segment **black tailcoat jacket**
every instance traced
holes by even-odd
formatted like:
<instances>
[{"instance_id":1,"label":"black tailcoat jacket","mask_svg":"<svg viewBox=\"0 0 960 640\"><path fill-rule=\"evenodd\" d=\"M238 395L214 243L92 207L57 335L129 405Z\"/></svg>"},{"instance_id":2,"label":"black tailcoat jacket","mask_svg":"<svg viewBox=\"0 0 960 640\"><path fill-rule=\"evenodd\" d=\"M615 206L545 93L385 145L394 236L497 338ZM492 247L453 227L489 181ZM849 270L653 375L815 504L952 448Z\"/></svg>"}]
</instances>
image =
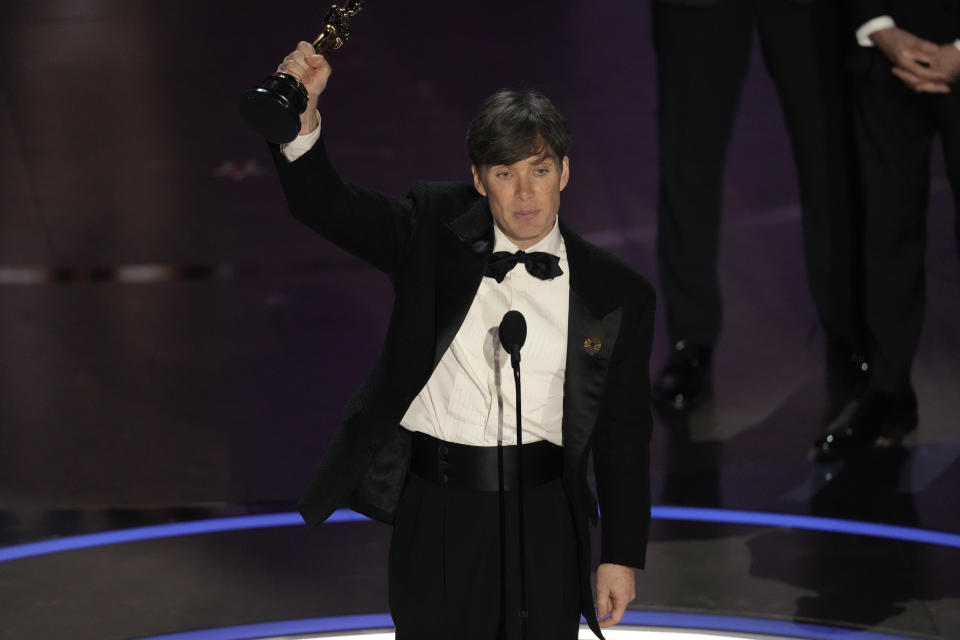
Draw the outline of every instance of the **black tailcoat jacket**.
<instances>
[{"instance_id":1,"label":"black tailcoat jacket","mask_svg":"<svg viewBox=\"0 0 960 640\"><path fill-rule=\"evenodd\" d=\"M343 181L330 164L322 139L308 152L291 164L275 146L271 148L292 215L337 245L389 275L396 296L384 346L370 376L348 402L341 423L302 498L299 509L308 525L321 524L337 507L348 506L375 519L390 523L409 467L410 434L397 425L456 335L478 290L494 242L493 223L487 200L468 183L417 183L405 198L392 198ZM654 293L648 282L611 255L585 242L560 222L560 229L566 245L570 275L568 338L562 425L564 469L562 479L570 504L578 541L583 615L599 636L589 579L591 566L588 521L597 524L598 504L587 483L588 455L593 454L601 527L601 561L643 568L650 516L649 451L651 424L648 369L654 316Z\"/></svg>"}]
</instances>

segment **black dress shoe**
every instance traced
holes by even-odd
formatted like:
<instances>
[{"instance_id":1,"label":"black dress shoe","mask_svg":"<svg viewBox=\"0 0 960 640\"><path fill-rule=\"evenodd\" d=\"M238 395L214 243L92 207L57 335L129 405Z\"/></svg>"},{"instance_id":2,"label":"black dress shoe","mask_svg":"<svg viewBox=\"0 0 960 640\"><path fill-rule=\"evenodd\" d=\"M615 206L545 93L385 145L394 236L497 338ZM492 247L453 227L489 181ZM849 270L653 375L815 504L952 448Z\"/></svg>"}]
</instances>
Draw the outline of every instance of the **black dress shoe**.
<instances>
[{"instance_id":1,"label":"black dress shoe","mask_svg":"<svg viewBox=\"0 0 960 640\"><path fill-rule=\"evenodd\" d=\"M880 392L875 390L867 392L849 419L844 423L819 438L814 444L814 454L820 458L828 457L871 446L888 446L899 444L904 435L917 427L918 421L916 397L912 389L899 393Z\"/></svg>"},{"instance_id":2,"label":"black dress shoe","mask_svg":"<svg viewBox=\"0 0 960 640\"><path fill-rule=\"evenodd\" d=\"M661 373L652 386L652 401L659 406L680 410L689 409L708 397L711 390L711 379L710 368L712 352L710 348L690 344L681 339L674 346Z\"/></svg>"}]
</instances>

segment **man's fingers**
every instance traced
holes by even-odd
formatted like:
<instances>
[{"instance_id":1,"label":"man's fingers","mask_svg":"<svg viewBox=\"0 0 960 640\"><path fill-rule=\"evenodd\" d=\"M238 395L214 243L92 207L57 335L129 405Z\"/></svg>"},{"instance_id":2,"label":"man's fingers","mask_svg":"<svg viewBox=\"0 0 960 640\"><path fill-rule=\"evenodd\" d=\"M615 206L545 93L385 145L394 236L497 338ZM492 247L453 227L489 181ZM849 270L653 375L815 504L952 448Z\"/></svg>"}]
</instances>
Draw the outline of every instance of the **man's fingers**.
<instances>
[{"instance_id":1,"label":"man's fingers","mask_svg":"<svg viewBox=\"0 0 960 640\"><path fill-rule=\"evenodd\" d=\"M277 70L295 76L299 81L307 70L304 60L304 55L299 50L295 50L284 57L281 63Z\"/></svg>"},{"instance_id":2,"label":"man's fingers","mask_svg":"<svg viewBox=\"0 0 960 640\"><path fill-rule=\"evenodd\" d=\"M622 620L627 607L627 601L620 599L622 600L614 600L614 605L613 610L609 619L613 621L613 624L619 624Z\"/></svg>"},{"instance_id":3,"label":"man's fingers","mask_svg":"<svg viewBox=\"0 0 960 640\"><path fill-rule=\"evenodd\" d=\"M924 55L920 55L915 52L910 52L905 54L901 62L901 67L923 80L934 81L943 81L946 77L942 71L931 68L934 62L932 58Z\"/></svg>"},{"instance_id":4,"label":"man's fingers","mask_svg":"<svg viewBox=\"0 0 960 640\"><path fill-rule=\"evenodd\" d=\"M294 77L301 82L306 70L304 66L293 61L283 61L276 71L285 73Z\"/></svg>"},{"instance_id":5,"label":"man's fingers","mask_svg":"<svg viewBox=\"0 0 960 640\"><path fill-rule=\"evenodd\" d=\"M900 79L911 89L915 91L919 90L918 88L922 81L914 74L901 67L893 67L891 72Z\"/></svg>"},{"instance_id":6,"label":"man's fingers","mask_svg":"<svg viewBox=\"0 0 960 640\"><path fill-rule=\"evenodd\" d=\"M612 609L609 605L609 600L606 608L606 612L602 615L598 614L598 623L601 628L608 628L614 626L616 623L612 616Z\"/></svg>"},{"instance_id":7,"label":"man's fingers","mask_svg":"<svg viewBox=\"0 0 960 640\"><path fill-rule=\"evenodd\" d=\"M909 88L918 93L951 93L950 87L946 83L929 81L919 77L909 71L899 67L894 67L891 72L902 80Z\"/></svg>"},{"instance_id":8,"label":"man's fingers","mask_svg":"<svg viewBox=\"0 0 960 640\"><path fill-rule=\"evenodd\" d=\"M912 49L910 50L905 50L901 53L906 63L912 63L922 68L929 69L933 62L933 58L930 56L918 50Z\"/></svg>"},{"instance_id":9,"label":"man's fingers","mask_svg":"<svg viewBox=\"0 0 960 640\"><path fill-rule=\"evenodd\" d=\"M612 617L602 618L598 617L598 621L600 628L605 629L616 625Z\"/></svg>"},{"instance_id":10,"label":"man's fingers","mask_svg":"<svg viewBox=\"0 0 960 640\"><path fill-rule=\"evenodd\" d=\"M601 619L611 613L611 606L609 589L606 584L598 583L597 588L597 593L596 606L598 619Z\"/></svg>"},{"instance_id":11,"label":"man's fingers","mask_svg":"<svg viewBox=\"0 0 960 640\"><path fill-rule=\"evenodd\" d=\"M310 43L304 41L300 41L297 45L296 49L298 53L302 54L303 57L307 57L309 56L316 55L316 51Z\"/></svg>"},{"instance_id":12,"label":"man's fingers","mask_svg":"<svg viewBox=\"0 0 960 640\"><path fill-rule=\"evenodd\" d=\"M932 42L925 40L918 39L917 48L923 53L932 55L937 53L939 49L938 45Z\"/></svg>"},{"instance_id":13,"label":"man's fingers","mask_svg":"<svg viewBox=\"0 0 960 640\"><path fill-rule=\"evenodd\" d=\"M905 82L915 84L919 82L919 78L911 72L901 67L892 67L891 69L892 73Z\"/></svg>"},{"instance_id":14,"label":"man's fingers","mask_svg":"<svg viewBox=\"0 0 960 640\"><path fill-rule=\"evenodd\" d=\"M937 54L933 56L933 68L943 73L943 77L937 84L948 85L960 79L960 52L952 42L939 47ZM938 92L943 92L942 86Z\"/></svg>"},{"instance_id":15,"label":"man's fingers","mask_svg":"<svg viewBox=\"0 0 960 640\"><path fill-rule=\"evenodd\" d=\"M938 83L926 82L921 84L917 88L917 90L924 93L932 93L945 94L952 93L948 84Z\"/></svg>"},{"instance_id":16,"label":"man's fingers","mask_svg":"<svg viewBox=\"0 0 960 640\"><path fill-rule=\"evenodd\" d=\"M611 612L611 602L609 586L605 582L598 579L596 604L597 616L601 629L611 625L608 617Z\"/></svg>"},{"instance_id":17,"label":"man's fingers","mask_svg":"<svg viewBox=\"0 0 960 640\"><path fill-rule=\"evenodd\" d=\"M316 69L320 69L324 67L329 65L323 56L318 54L314 54L306 57L305 59L305 63L310 66Z\"/></svg>"},{"instance_id":18,"label":"man's fingers","mask_svg":"<svg viewBox=\"0 0 960 640\"><path fill-rule=\"evenodd\" d=\"M628 603L622 599L614 597L608 599L607 611L610 615L603 620L598 611L598 619L601 628L608 628L619 624L622 620L626 610Z\"/></svg>"},{"instance_id":19,"label":"man's fingers","mask_svg":"<svg viewBox=\"0 0 960 640\"><path fill-rule=\"evenodd\" d=\"M289 53L278 66L277 71L290 75L297 79L307 90L311 100L315 99L325 88L332 71L331 67L324 57L317 54L309 43L301 41L295 50Z\"/></svg>"}]
</instances>

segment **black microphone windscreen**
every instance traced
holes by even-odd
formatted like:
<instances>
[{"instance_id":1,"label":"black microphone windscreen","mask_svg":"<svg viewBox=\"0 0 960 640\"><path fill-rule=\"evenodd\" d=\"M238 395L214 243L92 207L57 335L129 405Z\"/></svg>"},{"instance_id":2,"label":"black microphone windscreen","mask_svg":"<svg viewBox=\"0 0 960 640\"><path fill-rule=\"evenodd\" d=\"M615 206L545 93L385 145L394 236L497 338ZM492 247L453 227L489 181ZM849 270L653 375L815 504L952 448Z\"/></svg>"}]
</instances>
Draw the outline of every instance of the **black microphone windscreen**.
<instances>
[{"instance_id":1,"label":"black microphone windscreen","mask_svg":"<svg viewBox=\"0 0 960 640\"><path fill-rule=\"evenodd\" d=\"M499 327L499 335L500 341L504 348L511 354L519 351L525 342L527 330L526 322L523 314L515 310L511 310L504 315Z\"/></svg>"}]
</instances>

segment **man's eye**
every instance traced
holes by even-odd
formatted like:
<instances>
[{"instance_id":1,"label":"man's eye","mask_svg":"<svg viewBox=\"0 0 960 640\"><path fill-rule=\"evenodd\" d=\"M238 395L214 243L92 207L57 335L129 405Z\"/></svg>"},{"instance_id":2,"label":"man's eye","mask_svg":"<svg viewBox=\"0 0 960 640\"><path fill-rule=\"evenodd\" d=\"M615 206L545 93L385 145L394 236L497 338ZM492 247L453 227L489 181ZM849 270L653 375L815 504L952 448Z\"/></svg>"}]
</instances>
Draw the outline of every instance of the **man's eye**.
<instances>
[{"instance_id":1,"label":"man's eye","mask_svg":"<svg viewBox=\"0 0 960 640\"><path fill-rule=\"evenodd\" d=\"M545 175L549 173L549 169L543 168L538 168L536 171L536 175L541 176Z\"/></svg>"},{"instance_id":2,"label":"man's eye","mask_svg":"<svg viewBox=\"0 0 960 640\"><path fill-rule=\"evenodd\" d=\"M501 171L496 174L497 177L506 178L504 177L509 177L509 175L510 175L508 171Z\"/></svg>"}]
</instances>

